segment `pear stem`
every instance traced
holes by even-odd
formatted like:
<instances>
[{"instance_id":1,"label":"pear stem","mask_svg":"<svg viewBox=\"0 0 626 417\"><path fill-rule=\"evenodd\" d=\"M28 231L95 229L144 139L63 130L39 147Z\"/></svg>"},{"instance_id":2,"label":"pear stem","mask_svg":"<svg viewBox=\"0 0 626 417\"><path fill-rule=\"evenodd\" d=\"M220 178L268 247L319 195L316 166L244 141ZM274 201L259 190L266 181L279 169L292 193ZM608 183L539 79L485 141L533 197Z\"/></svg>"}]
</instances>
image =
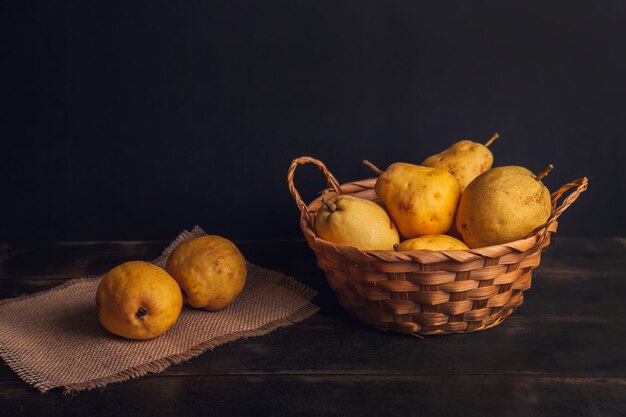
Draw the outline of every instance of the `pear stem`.
<instances>
[{"instance_id":1,"label":"pear stem","mask_svg":"<svg viewBox=\"0 0 626 417\"><path fill-rule=\"evenodd\" d=\"M500 137L500 136L497 132L495 133L494 133L492 137L484 144L485 147L489 147L492 143Z\"/></svg>"},{"instance_id":2,"label":"pear stem","mask_svg":"<svg viewBox=\"0 0 626 417\"><path fill-rule=\"evenodd\" d=\"M393 245L393 247L394 251L399 252L399 243L398 245L397 243Z\"/></svg>"},{"instance_id":3,"label":"pear stem","mask_svg":"<svg viewBox=\"0 0 626 417\"><path fill-rule=\"evenodd\" d=\"M540 180L546 176L547 176L550 171L554 168L554 166L553 164L549 164L547 168L542 171L536 176L536 180Z\"/></svg>"},{"instance_id":4,"label":"pear stem","mask_svg":"<svg viewBox=\"0 0 626 417\"><path fill-rule=\"evenodd\" d=\"M370 168L373 171L378 175L382 175L383 173L383 171L381 170L369 161L367 160L362 160L363 164Z\"/></svg>"},{"instance_id":5,"label":"pear stem","mask_svg":"<svg viewBox=\"0 0 626 417\"><path fill-rule=\"evenodd\" d=\"M322 199L323 204L326 206L331 213L336 211L337 209L337 205L331 202L325 201L327 200Z\"/></svg>"}]
</instances>

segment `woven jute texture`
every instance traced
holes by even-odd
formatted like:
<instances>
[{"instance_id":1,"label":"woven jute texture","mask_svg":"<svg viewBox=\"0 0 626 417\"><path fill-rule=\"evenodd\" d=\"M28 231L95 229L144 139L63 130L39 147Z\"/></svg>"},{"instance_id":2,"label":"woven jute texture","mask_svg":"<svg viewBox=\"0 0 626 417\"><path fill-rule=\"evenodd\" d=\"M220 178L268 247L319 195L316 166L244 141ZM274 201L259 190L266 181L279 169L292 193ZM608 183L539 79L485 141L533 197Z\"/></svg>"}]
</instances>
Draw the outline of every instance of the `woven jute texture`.
<instances>
[{"instance_id":1,"label":"woven jute texture","mask_svg":"<svg viewBox=\"0 0 626 417\"><path fill-rule=\"evenodd\" d=\"M100 277L75 279L53 289L18 298L0 300L0 356L23 380L44 392L56 387L63 387L66 392L103 387L110 383L127 380L152 372L160 372L172 365L189 359L219 345L242 338L266 334L277 328L292 324L313 315L318 309L308 301L316 294L313 290L287 276L249 264L245 289L233 304L220 312L210 312L185 306L177 323L162 336L146 341L131 341L110 334L99 324L95 300L95 294ZM185 231L152 263L163 267L172 250L182 242L207 234L196 226L191 232Z\"/></svg>"},{"instance_id":2,"label":"woven jute texture","mask_svg":"<svg viewBox=\"0 0 626 417\"><path fill-rule=\"evenodd\" d=\"M353 317L380 330L416 335L463 333L486 329L498 325L523 303L523 292L530 288L532 272L540 263L541 251L550 244L550 236L557 231L557 219L587 188L587 178L578 179L564 185L552 194L552 212L547 222L524 239L492 246L467 250L436 251L422 250L396 252L383 250L363 251L351 246L336 245L317 236L315 229L315 217L324 200L338 194L347 194L381 203L374 190L376 178L340 184L321 161L310 157L294 159L288 172L288 186L301 212L300 226L311 249L315 252L319 267L324 270L330 287L334 290L341 304ZM294 184L294 174L297 167L304 164L315 164L326 177L329 188L323 190L320 196L308 205L303 201ZM569 190L574 190L559 204L559 200Z\"/></svg>"}]
</instances>

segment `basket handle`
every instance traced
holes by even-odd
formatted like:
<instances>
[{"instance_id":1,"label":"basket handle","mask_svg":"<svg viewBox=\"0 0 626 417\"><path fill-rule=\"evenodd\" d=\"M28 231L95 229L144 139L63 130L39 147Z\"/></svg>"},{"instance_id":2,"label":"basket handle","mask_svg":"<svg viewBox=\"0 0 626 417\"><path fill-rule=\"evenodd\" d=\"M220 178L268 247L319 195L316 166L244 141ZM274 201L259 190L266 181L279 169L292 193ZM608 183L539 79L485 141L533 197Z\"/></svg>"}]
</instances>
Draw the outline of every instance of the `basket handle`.
<instances>
[{"instance_id":1,"label":"basket handle","mask_svg":"<svg viewBox=\"0 0 626 417\"><path fill-rule=\"evenodd\" d=\"M332 188L337 194L341 194L341 188L338 181L336 179L330 172L324 164L324 163L317 159L307 156L303 156L293 160L289 169L287 179L290 193L294 198L299 209L302 214L307 216L309 220L312 220L312 215L309 211L307 206L302 199L294 184L294 176L296 168L300 165L311 163L317 166L323 173L327 181L328 186Z\"/></svg>"},{"instance_id":2,"label":"basket handle","mask_svg":"<svg viewBox=\"0 0 626 417\"><path fill-rule=\"evenodd\" d=\"M572 181L564 185L551 194L553 211L546 224L547 226L556 221L561 214L578 198L580 194L586 190L588 185L588 179L585 177ZM561 205L557 206L560 198L569 190L574 187L577 188L569 194L563 201Z\"/></svg>"},{"instance_id":3,"label":"basket handle","mask_svg":"<svg viewBox=\"0 0 626 417\"><path fill-rule=\"evenodd\" d=\"M551 194L552 206L552 212L546 223L532 231L528 236L534 235L539 231L543 229L543 231L536 245L540 246L549 238L549 234L555 232L558 224L557 219L579 196L583 192L587 189L588 179L585 177L572 181L562 186L556 191ZM558 206L559 199L568 191L575 187L577 188L567 196L560 206Z\"/></svg>"}]
</instances>

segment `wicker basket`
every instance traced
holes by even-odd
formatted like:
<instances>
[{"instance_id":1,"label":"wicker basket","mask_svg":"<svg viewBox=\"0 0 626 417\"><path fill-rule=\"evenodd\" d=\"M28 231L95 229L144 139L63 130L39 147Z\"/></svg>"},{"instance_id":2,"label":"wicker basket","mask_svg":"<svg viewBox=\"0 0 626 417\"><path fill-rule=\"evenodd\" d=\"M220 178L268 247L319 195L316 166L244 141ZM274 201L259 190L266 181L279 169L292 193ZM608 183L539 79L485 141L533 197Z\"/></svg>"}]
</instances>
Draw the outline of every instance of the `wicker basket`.
<instances>
[{"instance_id":1,"label":"wicker basket","mask_svg":"<svg viewBox=\"0 0 626 417\"><path fill-rule=\"evenodd\" d=\"M288 173L289 188L301 212L300 225L308 244L316 254L318 264L325 272L329 285L336 293L341 304L353 317L380 330L416 335L463 333L481 330L496 326L523 304L523 292L531 286L532 270L540 264L541 250L549 245L551 234L557 231L557 219L587 187L587 177L568 183L552 194L552 212L546 225L533 232L528 238L503 244L469 250L436 251L424 250L398 252L394 251L362 251L353 247L334 244L317 237L314 226L315 215L323 200L335 194L349 194L378 202L374 189L375 178L340 185L322 162L308 156L293 160ZM319 197L308 205L304 203L294 185L294 173L297 166L309 163L316 165L326 177L329 188L324 190ZM565 192L576 187L559 206L558 201Z\"/></svg>"}]
</instances>

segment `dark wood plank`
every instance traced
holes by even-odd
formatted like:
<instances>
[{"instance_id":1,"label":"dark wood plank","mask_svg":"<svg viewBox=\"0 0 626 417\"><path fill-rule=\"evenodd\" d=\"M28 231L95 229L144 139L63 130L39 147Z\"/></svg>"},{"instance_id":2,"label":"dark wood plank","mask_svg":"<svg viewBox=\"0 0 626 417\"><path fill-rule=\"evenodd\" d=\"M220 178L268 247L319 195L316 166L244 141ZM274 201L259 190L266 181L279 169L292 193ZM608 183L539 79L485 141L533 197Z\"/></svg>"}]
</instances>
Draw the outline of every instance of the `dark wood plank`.
<instances>
[{"instance_id":1,"label":"dark wood plank","mask_svg":"<svg viewBox=\"0 0 626 417\"><path fill-rule=\"evenodd\" d=\"M234 342L215 349L185 363L169 368L166 375L259 375L279 373L348 374L378 374L382 375L419 374L522 374L572 376L626 376L626 318L577 317L545 316L540 319L519 313L510 317L496 328L469 334L426 338L421 340L409 336L383 333L358 323L347 317L318 317L277 331L267 336ZM4 365L0 370L0 379L15 379L16 375Z\"/></svg>"},{"instance_id":2,"label":"dark wood plank","mask_svg":"<svg viewBox=\"0 0 626 417\"><path fill-rule=\"evenodd\" d=\"M5 415L117 416L122 415L143 416L190 415L239 416L362 416L369 415L398 417L398 415L483 417L488 416L559 416L623 416L626 409L626 380L622 378L580 378L564 380L560 378L535 376L501 376L479 375L457 376L444 375L436 376L324 375L266 375L262 376L170 377L152 378L111 385L102 391L88 391L66 398L58 390L42 395L33 395L32 389L16 382L0 382L0 397Z\"/></svg>"},{"instance_id":3,"label":"dark wood plank","mask_svg":"<svg viewBox=\"0 0 626 417\"><path fill-rule=\"evenodd\" d=\"M380 372L375 365L382 362L392 372L436 372L427 364L445 364L449 372L468 373L488 371L492 373L540 373L603 375L625 375L626 328L626 311L623 307L623 296L626 292L626 280L623 273L591 274L578 271L547 273L540 269L536 273L524 304L516 313L497 328L475 334L446 337L431 337L421 342L406 336L386 335L352 321L341 308L321 272L297 277L320 292L313 302L322 308L317 316L301 324L266 337L230 344L189 363L171 369L172 374L274 373L288 370L296 372L314 369L324 373L343 372L352 369L367 373ZM0 299L38 291L58 285L63 279L35 278L5 279L0 287ZM0 378L16 377L7 367L0 368ZM269 352L281 352L279 362L265 356Z\"/></svg>"},{"instance_id":4,"label":"dark wood plank","mask_svg":"<svg viewBox=\"0 0 626 417\"><path fill-rule=\"evenodd\" d=\"M400 335L382 333L351 320L339 305L304 241L238 242L249 261L290 274L320 292L314 301L322 310L315 317L266 336L231 343L155 375L66 398L57 390L42 396L21 381L5 364L0 367L0 399L8 412L17 414L84 415L155 415L201 411L217 415L257 415L260 409L271 415L336 415L391 414L456 415L462 409L464 415L619 415L626 410L626 332L626 310L622 306L626 292L625 243L619 239L556 239L546 252L522 307L501 325L487 331L463 335L417 339ZM167 242L92 242L0 248L0 299L45 290L75 276L101 273L125 260L155 258Z\"/></svg>"},{"instance_id":5,"label":"dark wood plank","mask_svg":"<svg viewBox=\"0 0 626 417\"><path fill-rule=\"evenodd\" d=\"M626 318L626 308L623 303L626 292L626 272L605 274L601 276L582 272L562 273L545 272L539 268L533 273L532 284L531 288L525 292L524 303L516 313L520 313L534 317L539 321L545 316L562 316L574 320L578 317Z\"/></svg>"},{"instance_id":6,"label":"dark wood plank","mask_svg":"<svg viewBox=\"0 0 626 417\"><path fill-rule=\"evenodd\" d=\"M600 275L611 273L626 273L626 239L622 238L561 238L557 235L552 240L551 244L543 251L540 269L546 272L558 272L569 273L573 272Z\"/></svg>"},{"instance_id":7,"label":"dark wood plank","mask_svg":"<svg viewBox=\"0 0 626 417\"><path fill-rule=\"evenodd\" d=\"M171 374L195 375L200 374L257 374L278 373L411 375L418 374L448 374L452 375L487 374L555 375L564 376L613 376L626 377L626 336L623 331L626 321L572 323L546 320L542 327L522 317L512 317L499 327L486 331L463 335L427 338L421 341L407 336L382 333L348 319L314 320L279 331L269 336L225 346L193 361L170 369Z\"/></svg>"},{"instance_id":8,"label":"dark wood plank","mask_svg":"<svg viewBox=\"0 0 626 417\"><path fill-rule=\"evenodd\" d=\"M40 244L28 246L5 246L0 249L0 279L13 278L22 276L33 277L73 277L102 274L120 263L130 260L147 260L155 258L167 246L168 242L145 241L147 242L79 242ZM545 251L539 270L546 272L579 273L588 273L600 276L611 273L626 272L626 247L623 239L613 238L596 239L566 238L555 237L552 243ZM308 274L318 270L313 252L309 248L304 240L279 240L277 241L240 241L236 242L248 260L260 266L291 274Z\"/></svg>"},{"instance_id":9,"label":"dark wood plank","mask_svg":"<svg viewBox=\"0 0 626 417\"><path fill-rule=\"evenodd\" d=\"M623 306L624 294L626 294L626 273L608 273L601 276L578 272L566 273L556 273L546 272L539 268L533 275L532 287L525 294L525 300L518 312L541 319L544 315L569 317L573 319L577 317L625 317L626 310ZM295 278L319 292L313 301L322 310L319 314L327 316L346 316L327 282L321 269L305 274L294 274ZM14 297L51 288L70 278L61 276L56 278L38 277L8 278L0 281L0 299Z\"/></svg>"},{"instance_id":10,"label":"dark wood plank","mask_svg":"<svg viewBox=\"0 0 626 417\"><path fill-rule=\"evenodd\" d=\"M86 275L96 275L104 273L117 264L130 260L146 260L154 258L164 249L166 242L87 242L73 243L62 243L38 244L28 246L11 246L0 251L0 277L7 278L26 276L75 277Z\"/></svg>"},{"instance_id":11,"label":"dark wood plank","mask_svg":"<svg viewBox=\"0 0 626 417\"><path fill-rule=\"evenodd\" d=\"M535 272L533 289L528 292L524 311L529 306L540 314L595 314L612 315L616 309L621 309L620 294L624 293L621 277L626 273L626 248L623 239L570 239L556 239L546 251L541 265ZM54 285L51 281L104 273L113 266L130 259L152 259L160 253L167 242L88 242L84 243L51 244L28 247L6 247L0 251L0 298L11 297L44 289ZM323 273L316 265L314 256L304 241L275 241L253 242L238 242L249 261L294 276L320 293L315 301L324 311L342 313L333 295L328 289ZM544 291L539 284L547 280L547 292L545 299L534 296L537 291ZM18 279L24 279L23 285L18 283ZM601 306L595 303L602 299Z\"/></svg>"}]
</instances>

